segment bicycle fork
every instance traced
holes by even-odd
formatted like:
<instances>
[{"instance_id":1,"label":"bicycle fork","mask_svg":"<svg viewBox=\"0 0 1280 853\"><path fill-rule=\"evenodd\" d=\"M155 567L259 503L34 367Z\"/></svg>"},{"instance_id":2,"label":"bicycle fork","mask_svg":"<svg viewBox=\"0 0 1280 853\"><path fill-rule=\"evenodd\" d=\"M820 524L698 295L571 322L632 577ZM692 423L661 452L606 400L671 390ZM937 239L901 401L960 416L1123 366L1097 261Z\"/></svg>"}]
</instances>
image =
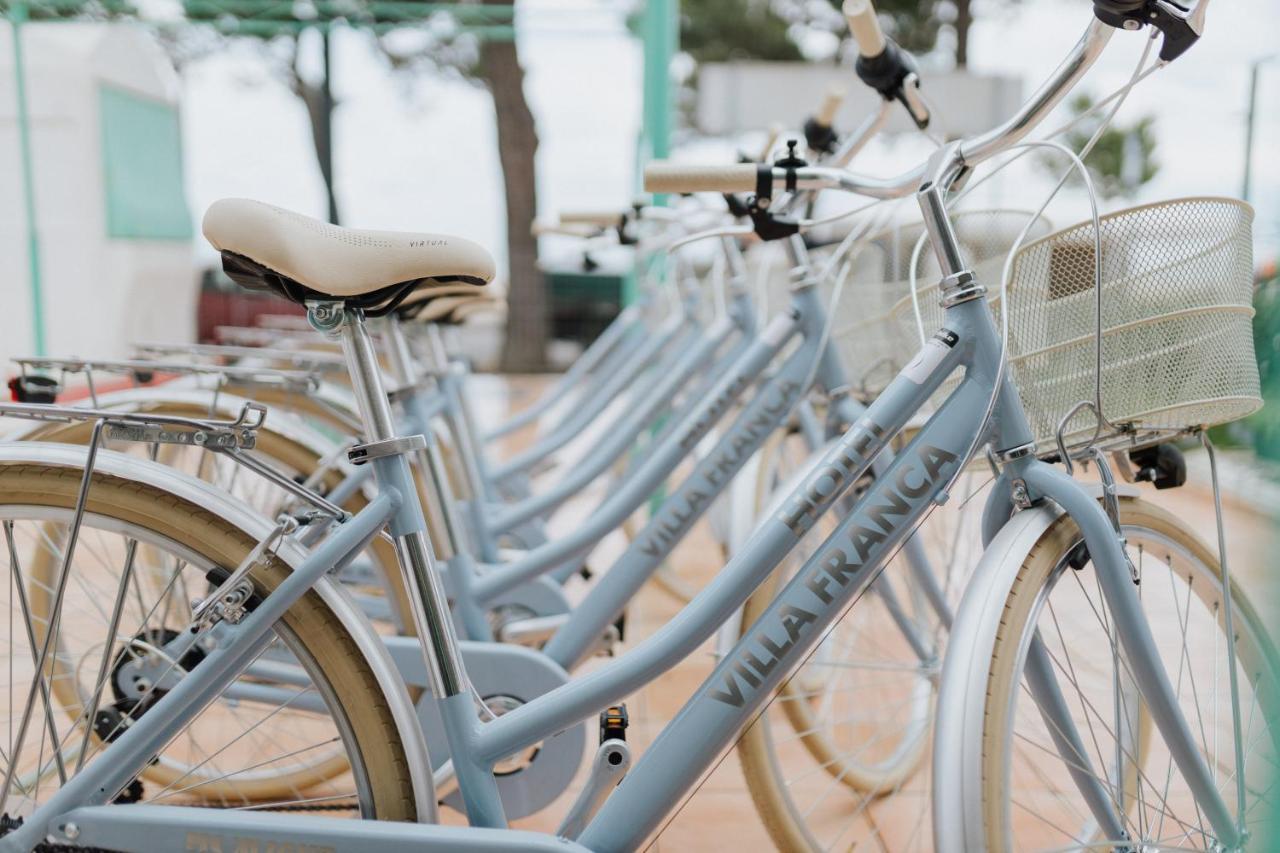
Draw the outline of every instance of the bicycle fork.
<instances>
[{"instance_id":1,"label":"bicycle fork","mask_svg":"<svg viewBox=\"0 0 1280 853\"><path fill-rule=\"evenodd\" d=\"M1112 613L1112 626L1133 678L1157 728L1199 806L1225 849L1235 849L1243 844L1243 833L1215 785L1210 769L1195 744L1195 738L1177 702L1176 695L1161 661L1146 617L1136 592L1122 540L1102 506L1070 476L1036 459L1011 463L1010 476L1024 480L1032 495L1047 497L1062 507L1082 531L1105 600ZM1043 646L1035 640L1027 660L1029 687L1041 713L1053 718L1050 728L1063 759L1073 768L1084 751L1077 732L1066 711ZM1097 795L1102 787L1095 776L1085 780L1076 779L1101 829L1123 838L1122 817L1112 810L1110 797Z\"/></svg>"}]
</instances>

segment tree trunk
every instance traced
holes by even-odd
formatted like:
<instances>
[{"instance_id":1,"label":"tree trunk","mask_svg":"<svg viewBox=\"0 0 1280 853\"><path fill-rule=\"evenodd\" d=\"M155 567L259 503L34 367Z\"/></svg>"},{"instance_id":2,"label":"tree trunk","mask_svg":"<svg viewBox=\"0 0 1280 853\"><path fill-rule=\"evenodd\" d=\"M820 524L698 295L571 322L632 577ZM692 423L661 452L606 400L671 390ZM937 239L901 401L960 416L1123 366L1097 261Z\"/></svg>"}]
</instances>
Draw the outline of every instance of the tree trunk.
<instances>
[{"instance_id":1,"label":"tree trunk","mask_svg":"<svg viewBox=\"0 0 1280 853\"><path fill-rule=\"evenodd\" d=\"M956 46L956 64L958 68L967 68L969 55L968 44L973 18L971 0L954 0L956 9L956 18L955 25L957 41Z\"/></svg>"},{"instance_id":2,"label":"tree trunk","mask_svg":"<svg viewBox=\"0 0 1280 853\"><path fill-rule=\"evenodd\" d=\"M320 29L323 77L316 83L310 83L302 77L297 68L297 53L301 48L300 40L295 46L293 74L293 88L306 107L310 123L315 153L327 196L329 221L335 225L340 222L334 186L332 130L332 120L334 105L331 85L332 65L330 37L328 29Z\"/></svg>"},{"instance_id":3,"label":"tree trunk","mask_svg":"<svg viewBox=\"0 0 1280 853\"><path fill-rule=\"evenodd\" d=\"M485 41L481 49L479 76L486 82L494 101L500 159L504 180L509 271L508 278L508 318L501 367L506 372L535 372L547 369L547 346L549 335L549 305L543 276L537 266L537 241L530 231L537 211L535 169L535 159L538 142L534 119L523 92L524 72L519 63L515 41Z\"/></svg>"}]
</instances>

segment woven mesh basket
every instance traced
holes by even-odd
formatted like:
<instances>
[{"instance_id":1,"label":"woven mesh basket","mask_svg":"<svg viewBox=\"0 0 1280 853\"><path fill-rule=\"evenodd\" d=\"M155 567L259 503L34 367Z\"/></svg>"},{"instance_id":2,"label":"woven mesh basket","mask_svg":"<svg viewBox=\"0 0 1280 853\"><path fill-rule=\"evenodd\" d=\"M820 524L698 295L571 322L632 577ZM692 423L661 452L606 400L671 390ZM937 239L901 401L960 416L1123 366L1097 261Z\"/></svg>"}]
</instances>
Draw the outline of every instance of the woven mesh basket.
<instances>
[{"instance_id":1,"label":"woven mesh basket","mask_svg":"<svg viewBox=\"0 0 1280 853\"><path fill-rule=\"evenodd\" d=\"M1188 198L1131 208L1102 217L1102 355L1101 400L1106 419L1124 429L1102 438L1115 444L1138 445L1168 436L1167 431L1204 427L1240 419L1262 406L1252 335L1253 306L1252 210L1246 203L1224 198ZM1015 258L1010 284L1010 364L1042 453L1055 452L1059 422L1079 401L1095 399L1096 380L1095 233L1090 220L1025 246ZM1093 415L1081 411L1067 424L1063 434L1068 446L1092 438L1096 426Z\"/></svg>"}]
</instances>

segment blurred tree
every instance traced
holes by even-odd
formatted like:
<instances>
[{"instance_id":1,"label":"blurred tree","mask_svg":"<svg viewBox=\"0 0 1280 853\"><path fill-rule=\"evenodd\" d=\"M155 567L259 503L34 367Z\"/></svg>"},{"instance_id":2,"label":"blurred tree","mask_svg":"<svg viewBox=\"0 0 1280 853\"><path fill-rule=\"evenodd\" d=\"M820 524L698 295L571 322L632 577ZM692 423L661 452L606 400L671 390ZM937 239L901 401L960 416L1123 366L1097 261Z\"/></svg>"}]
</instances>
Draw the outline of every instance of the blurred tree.
<instances>
[{"instance_id":1,"label":"blurred tree","mask_svg":"<svg viewBox=\"0 0 1280 853\"><path fill-rule=\"evenodd\" d=\"M287 81L291 89L303 102L307 110L317 162L326 191L329 222L339 224L339 211L334 184L332 126L332 121L335 105L331 84L333 74L331 36L328 28L318 30L322 72L310 80L299 69L297 40L294 41L293 58L288 67L289 72Z\"/></svg>"},{"instance_id":2,"label":"blurred tree","mask_svg":"<svg viewBox=\"0 0 1280 853\"><path fill-rule=\"evenodd\" d=\"M1156 144L1153 116L1142 116L1127 126L1113 123L1102 133L1086 160L1096 191L1103 199L1130 198L1159 172L1159 165L1155 157ZM1081 151L1097 131L1108 110L1104 110L1084 120L1060 140L1075 151ZM1087 94L1081 93L1069 101L1069 108L1076 117L1095 107L1095 100ZM1062 168L1061 159L1048 154L1041 162L1057 174ZM1069 178L1070 183L1081 184L1079 173L1073 170Z\"/></svg>"},{"instance_id":3,"label":"blurred tree","mask_svg":"<svg viewBox=\"0 0 1280 853\"><path fill-rule=\"evenodd\" d=\"M211 54L225 50L229 40L259 42L262 46L262 55L273 75L282 81L302 102L308 114L314 152L326 194L329 221L336 224L341 220L334 186L332 120L336 104L331 88L332 70L331 36L327 26L301 26L292 28L270 25L265 21L254 22L252 15L247 16L250 24L225 34L218 31L218 24L228 26L236 11L243 11L244 5L228 7L217 0L182 0L187 19L194 22L212 24L213 28L167 28L160 30L161 40L179 70L185 65ZM319 62L308 63L307 51L309 44ZM313 74L304 69L313 64L318 69Z\"/></svg>"},{"instance_id":4,"label":"blurred tree","mask_svg":"<svg viewBox=\"0 0 1280 853\"><path fill-rule=\"evenodd\" d=\"M681 0L680 49L698 62L719 62L740 59L753 59L775 61L798 61L804 59L789 33L789 22L777 13L767 0Z\"/></svg>"},{"instance_id":5,"label":"blurred tree","mask_svg":"<svg viewBox=\"0 0 1280 853\"><path fill-rule=\"evenodd\" d=\"M484 40L475 76L485 83L493 98L497 123L497 139L505 187L508 270L508 312L501 367L506 372L534 372L547 369L547 346L550 334L549 303L545 279L538 265L538 241L530 229L537 213L536 178L536 156L538 140L534 119L524 93L524 75L514 39L500 41ZM488 4L499 4L510 0L482 0Z\"/></svg>"},{"instance_id":6,"label":"blurred tree","mask_svg":"<svg viewBox=\"0 0 1280 853\"><path fill-rule=\"evenodd\" d=\"M1264 269L1255 299L1254 335L1255 353L1258 360L1262 395L1266 405L1257 413L1244 421L1253 431L1255 448L1260 456L1280 462L1280 417L1277 413L1280 402L1280 275L1274 260Z\"/></svg>"},{"instance_id":7,"label":"blurred tree","mask_svg":"<svg viewBox=\"0 0 1280 853\"><path fill-rule=\"evenodd\" d=\"M539 372L548 369L547 346L550 336L549 300L544 276L538 265L538 243L530 228L537 212L536 157L539 142L535 122L524 92L524 75L514 38L477 38L442 27L428 27L419 41L411 46L396 45L390 37L380 38L381 47L394 68L414 74L425 66L439 70L451 70L486 87L493 98L496 122L498 150L504 181L508 270L506 298L508 302L507 325L500 367L504 372ZM482 6L510 7L510 0L482 0Z\"/></svg>"},{"instance_id":8,"label":"blurred tree","mask_svg":"<svg viewBox=\"0 0 1280 853\"><path fill-rule=\"evenodd\" d=\"M792 61L804 58L795 41L799 29L829 30L844 37L844 24L839 12L842 0L720 0L684 0L682 4L681 47L697 61L725 61L733 59ZM918 55L934 51L945 28L954 33L954 59L957 67L966 67L969 60L969 38L975 15L973 0L876 0L875 5L886 31L903 47ZM1022 0L987 0L992 9L1017 3Z\"/></svg>"},{"instance_id":9,"label":"blurred tree","mask_svg":"<svg viewBox=\"0 0 1280 853\"><path fill-rule=\"evenodd\" d=\"M1255 315L1252 322L1255 354L1258 365L1263 408L1245 419L1211 428L1210 434L1214 442L1225 447L1250 447L1262 458L1275 463L1280 461L1280 396L1280 274L1273 260L1263 265L1258 274L1258 287L1254 296Z\"/></svg>"}]
</instances>

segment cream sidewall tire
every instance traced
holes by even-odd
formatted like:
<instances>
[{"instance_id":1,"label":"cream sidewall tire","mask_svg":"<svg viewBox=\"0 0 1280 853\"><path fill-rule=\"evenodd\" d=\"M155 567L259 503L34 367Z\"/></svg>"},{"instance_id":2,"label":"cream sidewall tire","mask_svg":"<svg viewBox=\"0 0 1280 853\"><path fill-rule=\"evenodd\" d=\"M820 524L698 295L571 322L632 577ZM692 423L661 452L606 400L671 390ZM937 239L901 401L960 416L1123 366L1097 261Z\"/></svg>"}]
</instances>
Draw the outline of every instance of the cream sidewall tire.
<instances>
[{"instance_id":1,"label":"cream sidewall tire","mask_svg":"<svg viewBox=\"0 0 1280 853\"><path fill-rule=\"evenodd\" d=\"M417 812L409 762L392 711L356 641L316 592L309 592L288 610L282 623L326 684L321 691L339 704L330 711L340 714L352 741L348 748L358 751L370 792L372 817L388 820L416 820ZM155 487L104 474L95 473L85 510L90 516L126 523L159 539L172 541L218 565L237 566L257 544L252 537L206 510ZM69 511L75 506L83 471L72 468L24 463L0 465L0 501L11 507L46 507ZM278 796L287 777L262 780L262 790L235 784L233 798L268 799ZM277 586L290 570L277 559L257 570L254 577L263 593ZM314 784L334 775L333 768L325 766L317 776L310 767L295 782ZM147 770L145 774L173 772L159 764ZM79 706L78 696L63 697L64 705Z\"/></svg>"}]
</instances>

